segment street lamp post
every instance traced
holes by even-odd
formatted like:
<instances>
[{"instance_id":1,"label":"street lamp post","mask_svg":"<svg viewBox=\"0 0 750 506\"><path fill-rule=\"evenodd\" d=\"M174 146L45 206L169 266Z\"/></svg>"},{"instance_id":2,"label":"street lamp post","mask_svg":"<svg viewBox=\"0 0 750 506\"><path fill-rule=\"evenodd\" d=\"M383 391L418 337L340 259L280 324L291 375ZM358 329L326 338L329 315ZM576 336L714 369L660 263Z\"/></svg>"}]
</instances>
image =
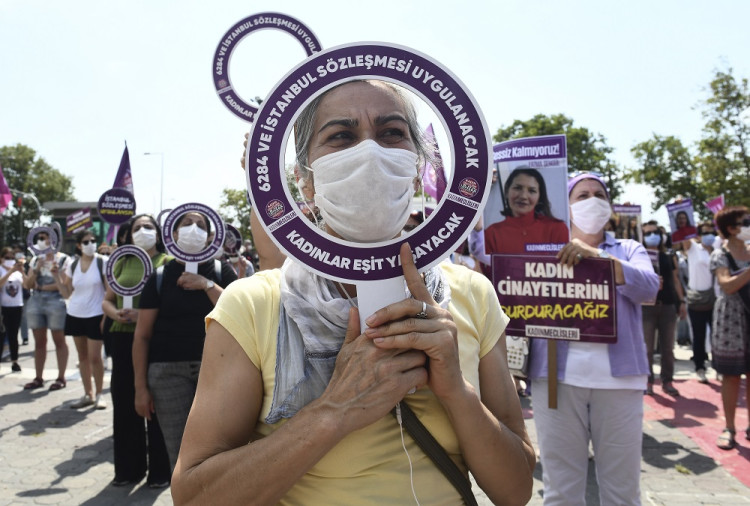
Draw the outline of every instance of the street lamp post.
<instances>
[{"instance_id":1,"label":"street lamp post","mask_svg":"<svg viewBox=\"0 0 750 506\"><path fill-rule=\"evenodd\" d=\"M161 159L160 185L160 213L163 209L163 193L164 171L164 152L145 152L144 155L159 155Z\"/></svg>"}]
</instances>

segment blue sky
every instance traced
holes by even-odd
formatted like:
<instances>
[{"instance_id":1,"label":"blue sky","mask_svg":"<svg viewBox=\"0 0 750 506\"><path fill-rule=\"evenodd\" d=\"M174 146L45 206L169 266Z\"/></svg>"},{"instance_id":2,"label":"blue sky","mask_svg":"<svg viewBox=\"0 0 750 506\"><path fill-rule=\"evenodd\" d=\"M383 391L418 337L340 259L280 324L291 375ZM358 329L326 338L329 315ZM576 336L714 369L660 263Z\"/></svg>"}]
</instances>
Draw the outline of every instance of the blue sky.
<instances>
[{"instance_id":1,"label":"blue sky","mask_svg":"<svg viewBox=\"0 0 750 506\"><path fill-rule=\"evenodd\" d=\"M215 94L210 72L212 55L224 32L239 20L257 12L276 11L295 16L311 27L324 47L359 41L381 40L410 46L442 62L466 84L483 110L491 135L502 125L538 114L566 113L580 125L605 135L619 163L632 167L630 147L655 133L676 135L688 144L699 139L702 119L694 107L706 94L704 89L716 68L733 67L736 76L750 77L750 29L750 1L639 1L622 2L580 1L408 1L393 3L318 1L185 1L177 3L134 0L126 2L0 0L0 145L28 144L56 168L73 178L77 199L94 202L112 184L125 141L129 144L138 211L158 211L160 158L143 152L164 152L164 207L195 200L216 207L223 187L245 187L239 163L243 136L249 127L226 110ZM247 37L233 54L230 71L235 87L244 98L261 97L304 55L301 45L284 33L266 30ZM631 187L625 197L646 207L650 202L648 188Z\"/></svg>"}]
</instances>

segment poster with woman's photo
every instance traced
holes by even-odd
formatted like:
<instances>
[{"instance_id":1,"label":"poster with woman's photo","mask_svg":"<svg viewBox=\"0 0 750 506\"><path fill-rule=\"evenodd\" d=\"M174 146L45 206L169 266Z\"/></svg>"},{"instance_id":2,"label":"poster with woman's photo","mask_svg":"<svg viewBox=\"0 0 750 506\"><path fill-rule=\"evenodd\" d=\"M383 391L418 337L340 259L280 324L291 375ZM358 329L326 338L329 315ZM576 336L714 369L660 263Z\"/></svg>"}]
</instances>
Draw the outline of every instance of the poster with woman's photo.
<instances>
[{"instance_id":1,"label":"poster with woman's photo","mask_svg":"<svg viewBox=\"0 0 750 506\"><path fill-rule=\"evenodd\" d=\"M565 135L553 135L516 139L497 144L493 147L495 166L499 177L492 186L489 199L483 215L486 254L512 254L557 252L569 239L569 208L567 190L567 156Z\"/></svg>"},{"instance_id":2,"label":"poster with woman's photo","mask_svg":"<svg viewBox=\"0 0 750 506\"><path fill-rule=\"evenodd\" d=\"M642 244L642 213L641 206L637 205L626 205L612 204L613 211L612 228L615 238L622 239L632 239Z\"/></svg>"},{"instance_id":3,"label":"poster with woman's photo","mask_svg":"<svg viewBox=\"0 0 750 506\"><path fill-rule=\"evenodd\" d=\"M691 199L686 199L679 202L667 204L667 210L669 217L672 242L674 243L692 238L697 237L697 229L695 225L694 210Z\"/></svg>"}]
</instances>

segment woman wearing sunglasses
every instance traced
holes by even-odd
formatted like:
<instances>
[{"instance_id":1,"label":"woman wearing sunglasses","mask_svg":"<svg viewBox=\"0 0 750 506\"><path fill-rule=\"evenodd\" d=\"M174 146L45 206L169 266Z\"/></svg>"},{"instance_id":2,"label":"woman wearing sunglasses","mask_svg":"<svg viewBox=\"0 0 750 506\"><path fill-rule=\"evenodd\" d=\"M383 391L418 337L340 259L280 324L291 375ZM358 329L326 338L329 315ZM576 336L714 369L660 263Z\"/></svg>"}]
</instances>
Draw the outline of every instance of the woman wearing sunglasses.
<instances>
[{"instance_id":1,"label":"woman wearing sunglasses","mask_svg":"<svg viewBox=\"0 0 750 506\"><path fill-rule=\"evenodd\" d=\"M750 239L750 211L744 206L726 207L717 214L715 220L722 236L727 240L725 246L712 252L710 267L717 280L721 291L714 305L711 341L713 366L722 377L722 397L726 427L717 439L717 446L722 449L731 449L736 446L735 435L735 415L742 374L746 377L746 392L750 392L750 382L747 378L750 370L750 248L747 243ZM750 440L750 427L745 432L745 438Z\"/></svg>"},{"instance_id":2,"label":"woman wearing sunglasses","mask_svg":"<svg viewBox=\"0 0 750 506\"><path fill-rule=\"evenodd\" d=\"M105 259L96 254L96 243L93 233L86 230L76 234L76 250L79 257L66 264L64 282L61 292L65 297L69 297L67 314L65 322L65 334L73 336L79 360L79 368L84 389L84 394L79 400L72 404L70 408L79 409L93 405L97 409L106 409L106 402L101 396L103 385L104 370L102 356L103 339L100 327L103 313L102 302L105 293L104 272ZM92 374L94 379L94 385L92 385Z\"/></svg>"}]
</instances>

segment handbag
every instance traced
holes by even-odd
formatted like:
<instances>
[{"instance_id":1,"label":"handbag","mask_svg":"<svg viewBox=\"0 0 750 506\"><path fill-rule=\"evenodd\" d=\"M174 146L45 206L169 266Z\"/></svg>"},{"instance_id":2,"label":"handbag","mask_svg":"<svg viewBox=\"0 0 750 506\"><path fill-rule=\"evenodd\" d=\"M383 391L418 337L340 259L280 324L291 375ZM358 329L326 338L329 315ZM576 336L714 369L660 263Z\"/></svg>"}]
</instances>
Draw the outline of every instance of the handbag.
<instances>
[{"instance_id":1,"label":"handbag","mask_svg":"<svg viewBox=\"0 0 750 506\"><path fill-rule=\"evenodd\" d=\"M712 285L709 289L703 290L693 290L689 288L687 290L687 303L689 308L698 311L707 311L712 309L716 299L715 291Z\"/></svg>"},{"instance_id":2,"label":"handbag","mask_svg":"<svg viewBox=\"0 0 750 506\"><path fill-rule=\"evenodd\" d=\"M518 377L524 379L528 377L529 357L530 343L529 338L523 337L518 337L506 335L507 361L509 370L514 377Z\"/></svg>"}]
</instances>

